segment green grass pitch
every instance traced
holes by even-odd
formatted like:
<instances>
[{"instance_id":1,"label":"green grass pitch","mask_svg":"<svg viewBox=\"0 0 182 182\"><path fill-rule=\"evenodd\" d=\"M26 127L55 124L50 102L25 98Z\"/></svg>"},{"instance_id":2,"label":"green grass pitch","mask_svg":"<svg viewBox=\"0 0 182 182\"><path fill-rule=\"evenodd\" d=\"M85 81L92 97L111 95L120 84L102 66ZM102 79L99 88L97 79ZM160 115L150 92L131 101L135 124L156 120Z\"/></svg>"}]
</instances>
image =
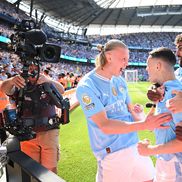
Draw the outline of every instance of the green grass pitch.
<instances>
[{"instance_id":1,"label":"green grass pitch","mask_svg":"<svg viewBox=\"0 0 182 182\"><path fill-rule=\"evenodd\" d=\"M96 169L97 167L96 161L93 155L90 147L87 128L87 124L80 106L71 112L70 117L71 122L67 125L61 126L60 133L61 156L58 166L58 175L64 179L69 182L95 182ZM148 101L146 95L147 90L150 84L146 82L136 83L128 84L129 94L132 100L132 103L139 103L145 105ZM155 141L153 133L148 131L139 132L140 139L148 138L154 143ZM149 110L145 109L146 113ZM155 162L154 158L151 159Z\"/></svg>"}]
</instances>

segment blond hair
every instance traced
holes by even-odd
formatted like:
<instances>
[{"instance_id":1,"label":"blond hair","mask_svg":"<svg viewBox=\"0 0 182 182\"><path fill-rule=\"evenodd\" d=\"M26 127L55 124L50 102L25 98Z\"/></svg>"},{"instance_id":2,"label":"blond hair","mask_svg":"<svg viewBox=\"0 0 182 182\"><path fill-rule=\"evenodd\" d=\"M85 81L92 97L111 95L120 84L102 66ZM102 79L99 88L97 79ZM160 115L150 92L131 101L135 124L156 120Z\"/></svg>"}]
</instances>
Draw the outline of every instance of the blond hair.
<instances>
[{"instance_id":1,"label":"blond hair","mask_svg":"<svg viewBox=\"0 0 182 182\"><path fill-rule=\"evenodd\" d=\"M180 34L176 36L175 40L174 44L175 42L175 46L176 45L181 42L182 42L182 34Z\"/></svg>"},{"instance_id":2,"label":"blond hair","mask_svg":"<svg viewBox=\"0 0 182 182\"><path fill-rule=\"evenodd\" d=\"M109 40L104 46L100 44L97 45L97 49L98 49L100 53L97 55L95 65L97 66L95 67L100 67L102 70L103 68L107 62L107 59L105 54L107 51L111 51L119 47L123 48L127 48L127 47L122 41L115 39L111 39L113 40Z\"/></svg>"}]
</instances>

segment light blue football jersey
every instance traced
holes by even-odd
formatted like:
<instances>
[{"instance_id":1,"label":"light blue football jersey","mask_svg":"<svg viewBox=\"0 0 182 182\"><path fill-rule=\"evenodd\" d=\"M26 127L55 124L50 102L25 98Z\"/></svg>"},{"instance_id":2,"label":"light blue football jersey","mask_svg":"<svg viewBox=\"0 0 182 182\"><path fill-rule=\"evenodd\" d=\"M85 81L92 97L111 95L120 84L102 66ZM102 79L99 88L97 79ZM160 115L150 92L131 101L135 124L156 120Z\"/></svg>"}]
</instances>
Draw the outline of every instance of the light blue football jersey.
<instances>
[{"instance_id":1,"label":"light blue football jersey","mask_svg":"<svg viewBox=\"0 0 182 182\"><path fill-rule=\"evenodd\" d=\"M172 90L182 90L182 83L178 80L171 80L164 83L165 90L165 94L164 99L157 104L156 109L156 113L158 114L166 112L170 112L172 115L172 119L173 118L170 122L164 124L164 125L168 125L171 127L167 129L155 129L156 143L159 144L163 144L168 142L176 138L175 129L175 127L177 123L182 121L182 112L175 114L172 113L166 107L166 101L175 96L173 95L172 94ZM165 154L157 155L158 158L161 158L167 161L172 159L172 158L176 156L178 159L178 160L182 162L182 152L178 153L172 154Z\"/></svg>"},{"instance_id":2,"label":"light blue football jersey","mask_svg":"<svg viewBox=\"0 0 182 182\"><path fill-rule=\"evenodd\" d=\"M132 132L127 134L104 134L95 123L91 120L91 116L101 111L105 110L108 118L116 119L122 121L120 122L126 121L131 122L135 122L131 114L128 110L127 106L130 102L130 98L129 98L127 86L125 80L121 76L117 77L114 77L110 80L103 77L97 74L94 69L83 78L79 83L76 92L77 98L80 103L86 117L87 121L88 128L91 146L94 153L97 159L103 159L107 153L105 149L109 147L111 153L128 147L138 142L138 137L136 132Z\"/></svg>"},{"instance_id":3,"label":"light blue football jersey","mask_svg":"<svg viewBox=\"0 0 182 182\"><path fill-rule=\"evenodd\" d=\"M182 81L182 67L179 67L175 72L176 79L178 79L181 83Z\"/></svg>"}]
</instances>

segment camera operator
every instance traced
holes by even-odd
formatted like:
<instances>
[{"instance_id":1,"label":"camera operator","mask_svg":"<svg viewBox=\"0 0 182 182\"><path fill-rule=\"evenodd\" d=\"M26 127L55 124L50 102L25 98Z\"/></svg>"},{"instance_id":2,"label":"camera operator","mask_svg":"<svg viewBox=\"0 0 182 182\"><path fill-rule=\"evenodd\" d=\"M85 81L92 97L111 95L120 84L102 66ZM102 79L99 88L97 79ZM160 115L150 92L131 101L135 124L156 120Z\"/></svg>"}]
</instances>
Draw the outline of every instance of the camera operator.
<instances>
[{"instance_id":1,"label":"camera operator","mask_svg":"<svg viewBox=\"0 0 182 182\"><path fill-rule=\"evenodd\" d=\"M34 76L29 76L26 84L25 80L21 75L17 75L4 81L1 86L1 90L6 93L9 97L17 103L17 99L21 88L27 87L28 92L24 92L24 97L23 112L22 116L34 118L35 125L32 130L36 132L36 138L26 141L21 142L21 150L25 153L48 169L56 173L57 173L57 163L59 159L59 127L56 127L47 129L46 126L52 117L52 120L56 113L54 105L47 104L47 100L49 100L49 95L45 94L41 95L41 91L39 86L47 82L53 84L61 94L64 93L64 89L62 85L58 82L53 80L49 77L45 76L46 75L40 73L38 79ZM38 71L38 66L34 64L29 66L29 73L33 75L34 72Z\"/></svg>"}]
</instances>

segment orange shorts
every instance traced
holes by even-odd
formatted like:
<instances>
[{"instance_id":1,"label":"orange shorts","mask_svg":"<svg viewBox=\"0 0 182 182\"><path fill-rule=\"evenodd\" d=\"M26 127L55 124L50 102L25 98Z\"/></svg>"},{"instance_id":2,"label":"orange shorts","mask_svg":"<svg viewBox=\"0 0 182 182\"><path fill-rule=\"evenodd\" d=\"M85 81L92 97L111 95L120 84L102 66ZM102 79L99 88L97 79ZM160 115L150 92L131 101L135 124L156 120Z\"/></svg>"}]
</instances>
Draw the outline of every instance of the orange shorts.
<instances>
[{"instance_id":1,"label":"orange shorts","mask_svg":"<svg viewBox=\"0 0 182 182\"><path fill-rule=\"evenodd\" d=\"M37 132L36 137L37 138L27 141L21 142L21 150L26 154L36 161L38 162L45 167L50 170L55 170L53 169L57 168L57 164L60 156L59 145L59 129L52 129L54 130L50 130L41 132Z\"/></svg>"}]
</instances>

